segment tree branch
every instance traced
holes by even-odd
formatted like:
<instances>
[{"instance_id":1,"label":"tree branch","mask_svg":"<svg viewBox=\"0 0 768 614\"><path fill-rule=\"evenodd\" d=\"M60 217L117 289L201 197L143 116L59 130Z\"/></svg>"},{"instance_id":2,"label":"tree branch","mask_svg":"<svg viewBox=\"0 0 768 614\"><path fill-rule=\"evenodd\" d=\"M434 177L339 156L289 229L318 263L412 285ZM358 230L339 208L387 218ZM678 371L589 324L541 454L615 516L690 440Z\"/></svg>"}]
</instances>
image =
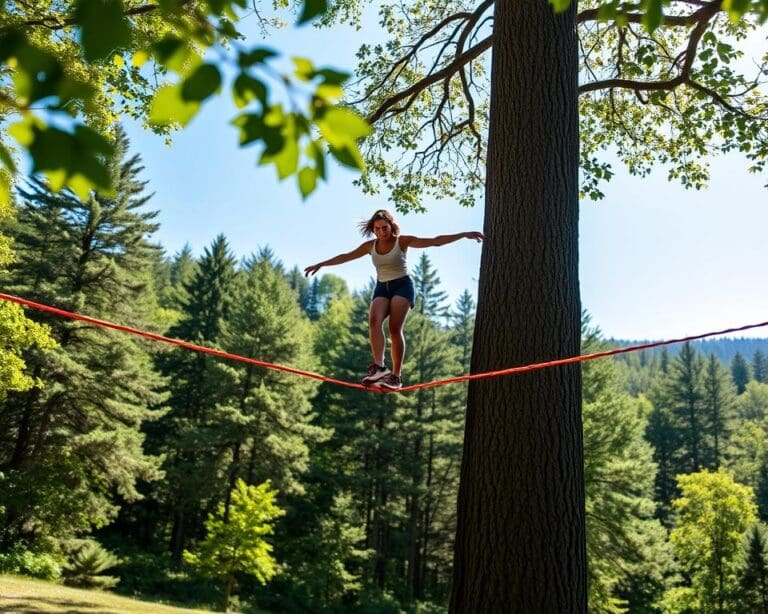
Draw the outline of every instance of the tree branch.
<instances>
[{"instance_id":1,"label":"tree branch","mask_svg":"<svg viewBox=\"0 0 768 614\"><path fill-rule=\"evenodd\" d=\"M725 96L708 87L693 80L689 80L685 83L692 88L705 94L711 98L726 110L751 120L756 120L768 121L768 116L761 116L751 115L728 101Z\"/></svg>"},{"instance_id":2,"label":"tree branch","mask_svg":"<svg viewBox=\"0 0 768 614\"><path fill-rule=\"evenodd\" d=\"M698 10L688 15L664 15L662 18L662 25L681 27L687 27L698 23L701 19L700 14L711 10L716 6L716 12L721 9L722 0L716 0L712 2L688 2L691 4L702 7ZM583 10L577 16L577 25L589 21L595 21L599 20L599 8ZM643 22L644 13L628 13L620 14L629 23L639 24ZM632 9L639 9L642 7L637 6Z\"/></svg>"},{"instance_id":3,"label":"tree branch","mask_svg":"<svg viewBox=\"0 0 768 614\"><path fill-rule=\"evenodd\" d=\"M717 0L694 13L697 17L696 25L692 32L685 51L685 59L677 77L668 80L644 81L616 78L593 82L579 86L579 94L604 89L620 88L647 91L670 90L690 81L690 74L693 63L696 57L696 51L700 40L706 30L710 20L721 10L721 0Z\"/></svg>"},{"instance_id":4,"label":"tree branch","mask_svg":"<svg viewBox=\"0 0 768 614\"><path fill-rule=\"evenodd\" d=\"M454 59L451 63L441 70L428 76L402 91L385 100L366 120L372 124L379 120L389 112L393 114L409 107L412 102L408 103L405 107L395 107L402 101L414 97L432 85L456 73L465 65L483 53L492 46L492 34Z\"/></svg>"},{"instance_id":5,"label":"tree branch","mask_svg":"<svg viewBox=\"0 0 768 614\"><path fill-rule=\"evenodd\" d=\"M0 31L7 30L12 28L43 27L53 31L65 29L75 25L77 21L71 18L62 20L56 16L49 16L36 19L32 19L20 22L16 24L5 26ZM127 17L137 16L156 11L161 6L151 3L138 6L124 11L124 15ZM178 6L183 6L192 2L192 0L183 0Z\"/></svg>"}]
</instances>

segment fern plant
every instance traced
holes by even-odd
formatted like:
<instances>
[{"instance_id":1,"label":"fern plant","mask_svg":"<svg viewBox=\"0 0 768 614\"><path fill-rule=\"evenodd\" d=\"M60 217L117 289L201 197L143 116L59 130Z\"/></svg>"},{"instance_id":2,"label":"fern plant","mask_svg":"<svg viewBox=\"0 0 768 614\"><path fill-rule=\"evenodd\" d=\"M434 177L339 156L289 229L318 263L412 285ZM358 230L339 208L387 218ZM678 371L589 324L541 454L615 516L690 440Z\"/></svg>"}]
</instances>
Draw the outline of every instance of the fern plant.
<instances>
[{"instance_id":1,"label":"fern plant","mask_svg":"<svg viewBox=\"0 0 768 614\"><path fill-rule=\"evenodd\" d=\"M107 589L116 586L120 578L100 574L105 570L109 569L120 563L120 559L96 542L88 542L72 554L71 559L66 566L65 584L77 587Z\"/></svg>"}]
</instances>

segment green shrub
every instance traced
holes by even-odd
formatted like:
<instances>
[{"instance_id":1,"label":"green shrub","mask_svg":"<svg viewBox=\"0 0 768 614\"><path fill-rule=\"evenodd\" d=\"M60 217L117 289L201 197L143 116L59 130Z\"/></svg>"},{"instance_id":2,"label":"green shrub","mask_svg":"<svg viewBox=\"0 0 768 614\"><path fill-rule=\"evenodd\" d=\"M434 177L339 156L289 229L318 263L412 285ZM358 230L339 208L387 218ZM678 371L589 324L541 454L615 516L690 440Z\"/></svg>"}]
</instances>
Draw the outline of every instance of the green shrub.
<instances>
[{"instance_id":1,"label":"green shrub","mask_svg":"<svg viewBox=\"0 0 768 614\"><path fill-rule=\"evenodd\" d=\"M113 576L101 575L102 572L113 567L119 563L119 559L96 542L89 541L76 550L71 556L70 560L65 567L66 573L64 583L70 586L86 588L98 588L102 589L111 588L118 584L119 578Z\"/></svg>"},{"instance_id":2,"label":"green shrub","mask_svg":"<svg viewBox=\"0 0 768 614\"><path fill-rule=\"evenodd\" d=\"M62 574L62 561L60 557L49 552L37 552L21 548L16 548L6 553L0 553L0 572L22 575L48 580L59 580Z\"/></svg>"}]
</instances>

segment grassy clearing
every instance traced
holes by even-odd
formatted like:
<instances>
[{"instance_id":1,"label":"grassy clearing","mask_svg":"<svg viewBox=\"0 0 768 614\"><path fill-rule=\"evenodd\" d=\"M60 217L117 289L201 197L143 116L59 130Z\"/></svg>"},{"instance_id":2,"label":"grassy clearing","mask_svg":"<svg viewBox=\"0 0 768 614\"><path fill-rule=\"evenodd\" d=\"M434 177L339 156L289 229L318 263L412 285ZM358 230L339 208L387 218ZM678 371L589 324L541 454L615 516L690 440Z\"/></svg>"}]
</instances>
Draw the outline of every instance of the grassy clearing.
<instances>
[{"instance_id":1,"label":"grassy clearing","mask_svg":"<svg viewBox=\"0 0 768 614\"><path fill-rule=\"evenodd\" d=\"M203 610L193 610L167 606L152 602L139 601L115 595L110 592L76 589L48 582L15 576L0 575L0 612L19 613L68 613L76 612L86 614L161 614L203 612Z\"/></svg>"}]
</instances>

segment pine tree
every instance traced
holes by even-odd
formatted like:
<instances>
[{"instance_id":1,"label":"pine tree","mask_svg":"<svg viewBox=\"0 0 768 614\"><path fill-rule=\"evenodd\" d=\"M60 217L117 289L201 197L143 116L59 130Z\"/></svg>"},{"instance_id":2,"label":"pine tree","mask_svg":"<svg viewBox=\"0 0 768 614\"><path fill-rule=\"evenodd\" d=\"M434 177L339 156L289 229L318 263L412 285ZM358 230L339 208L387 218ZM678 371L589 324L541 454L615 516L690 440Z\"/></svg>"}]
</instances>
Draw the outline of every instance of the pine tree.
<instances>
[{"instance_id":1,"label":"pine tree","mask_svg":"<svg viewBox=\"0 0 768 614\"><path fill-rule=\"evenodd\" d=\"M725 450L733 416L735 396L731 379L714 354L710 354L705 370L703 386L704 390L704 400L709 416L708 420L710 445L712 457L710 462L714 468L718 468L722 461L723 451Z\"/></svg>"},{"instance_id":2,"label":"pine tree","mask_svg":"<svg viewBox=\"0 0 768 614\"><path fill-rule=\"evenodd\" d=\"M737 481L753 488L758 492L761 468L768 450L768 437L764 426L758 420L746 419L733 421L730 435L723 459L723 467L732 473Z\"/></svg>"},{"instance_id":3,"label":"pine tree","mask_svg":"<svg viewBox=\"0 0 768 614\"><path fill-rule=\"evenodd\" d=\"M747 385L743 393L737 399L736 406L739 417L745 420L755 420L759 422L768 417L768 384L760 383L752 379Z\"/></svg>"},{"instance_id":4,"label":"pine tree","mask_svg":"<svg viewBox=\"0 0 768 614\"><path fill-rule=\"evenodd\" d=\"M32 375L44 383L44 387L13 395L0 407L5 432L13 434L1 461L11 486L4 492L13 493L4 526L7 540L29 535L29 527L52 538L66 537L106 523L115 515L118 499L138 500L137 480L158 478L158 459L145 455L141 425L156 416L152 408L160 404L160 380L153 372L145 346L125 334L88 327L37 313L35 319L47 323L60 349L25 356ZM128 141L123 132L117 132L115 154L110 163L115 189L114 197L93 194L84 202L69 192L50 193L44 183L34 178L20 192L19 220L11 232L17 245L18 261L10 268L7 287L12 291L41 302L138 327L149 325L155 304L151 275L160 257L159 248L150 241L157 212L148 209L144 183L138 177L142 169L139 156L128 154Z\"/></svg>"},{"instance_id":5,"label":"pine tree","mask_svg":"<svg viewBox=\"0 0 768 614\"><path fill-rule=\"evenodd\" d=\"M163 275L158 288L159 299L161 306L180 314L189 297L186 289L195 273L197 266L190 244L185 244L182 249L171 258L163 261Z\"/></svg>"},{"instance_id":6,"label":"pine tree","mask_svg":"<svg viewBox=\"0 0 768 614\"><path fill-rule=\"evenodd\" d=\"M665 542L665 530L654 516L656 509L653 497L656 468L652 459L653 448L643 439L645 419L639 410L638 403L621 391L618 365L610 361L593 361L583 365L583 405L588 566L589 574L589 612L624 612L623 603L632 611L644 611L661 595L664 577L671 567L671 554ZM589 316L585 316L582 348L585 353L595 352L606 348L598 330L589 326Z\"/></svg>"},{"instance_id":7,"label":"pine tree","mask_svg":"<svg viewBox=\"0 0 768 614\"><path fill-rule=\"evenodd\" d=\"M749 367L743 356L737 352L734 357L731 363L731 373L734 384L739 395L743 393L750 378Z\"/></svg>"},{"instance_id":8,"label":"pine tree","mask_svg":"<svg viewBox=\"0 0 768 614\"><path fill-rule=\"evenodd\" d=\"M452 533L452 523L447 526L443 522L445 506L452 510L453 495L458 487L458 471L466 389L462 385L418 390L409 404L402 403L404 413L401 433L407 437L406 468L410 481L410 489L406 496L405 511L407 518L407 574L408 598L418 600L426 597L428 589L438 598L444 597L445 587L433 582L428 588L428 573L438 574L448 562L440 559L439 545L451 542L443 532ZM451 334L440 329L435 321L418 312L411 315L408 325L409 353L406 358L405 369L417 380L423 382L459 374L461 368L458 358L458 349L451 341ZM434 288L425 298L435 294Z\"/></svg>"},{"instance_id":9,"label":"pine tree","mask_svg":"<svg viewBox=\"0 0 768 614\"><path fill-rule=\"evenodd\" d=\"M711 447L707 437L712 430L704 399L703 376L704 366L702 358L690 343L685 343L679 355L672 360L661 387L660 394L656 394L653 400L654 406L668 409L680 436L680 463L676 468L678 473L685 473L697 471L703 467L711 467Z\"/></svg>"},{"instance_id":10,"label":"pine tree","mask_svg":"<svg viewBox=\"0 0 768 614\"><path fill-rule=\"evenodd\" d=\"M471 355L475 316L475 303L473 297L466 289L456 302L456 309L451 315L452 322L451 325L452 337L454 344L460 348L461 354L461 358L462 372L468 372Z\"/></svg>"},{"instance_id":11,"label":"pine tree","mask_svg":"<svg viewBox=\"0 0 768 614\"><path fill-rule=\"evenodd\" d=\"M302 474L308 470L309 447L327 438L329 433L312 423L312 407L309 400L317 388L316 382L290 374L249 365L220 365L221 385L228 390L229 400L219 407L219 420L223 431L229 422L230 433L226 440L231 449L228 493L238 477L250 484L271 480L281 492L303 493ZM225 333L220 342L230 352L303 369L313 369L311 326L301 311L280 267L276 266L273 260L260 255L246 261L233 289L233 301Z\"/></svg>"},{"instance_id":12,"label":"pine tree","mask_svg":"<svg viewBox=\"0 0 768 614\"><path fill-rule=\"evenodd\" d=\"M675 476L677 475L678 459L678 451L680 447L680 434L673 425L672 416L666 408L654 406L648 417L648 422L644 436L653 448L653 459L657 467L654 489L654 498L658 504L657 515L664 524L668 526L671 521L671 503L677 492Z\"/></svg>"},{"instance_id":13,"label":"pine tree","mask_svg":"<svg viewBox=\"0 0 768 614\"><path fill-rule=\"evenodd\" d=\"M304 313L308 315L308 304L310 283L306 276L300 270L296 265L287 275L286 277L289 284L296 294L298 304Z\"/></svg>"},{"instance_id":14,"label":"pine tree","mask_svg":"<svg viewBox=\"0 0 768 614\"><path fill-rule=\"evenodd\" d=\"M346 282L340 277L330 274L313 278L310 283L303 274L299 272L298 268L294 268L287 276L290 285L297 293L298 304L310 320L315 321L319 319L323 312L332 301L349 294Z\"/></svg>"},{"instance_id":15,"label":"pine tree","mask_svg":"<svg viewBox=\"0 0 768 614\"><path fill-rule=\"evenodd\" d=\"M341 390L338 386L321 385L312 401L314 412L314 424L333 433L329 440L310 447L309 469L304 477L305 495L289 497L287 507L290 512L277 531L276 542L285 559L286 573L294 584L291 590L294 601L303 595L303 608L308 611L333 611L354 600L370 581L371 551L367 548L366 509L353 494L357 492L357 480L367 479L358 470L358 458L350 454L348 446L355 430L351 423L361 418L356 405L362 399L369 399L372 412L376 398L353 391ZM361 324L352 320L352 309L359 302L347 294L330 303L313 326L314 354L319 362L321 371L342 378L359 378L366 361L365 353L367 341Z\"/></svg>"},{"instance_id":16,"label":"pine tree","mask_svg":"<svg viewBox=\"0 0 768 614\"><path fill-rule=\"evenodd\" d=\"M755 500L758 507L758 516L762 522L768 521L768 453L764 452L762 456L758 471L756 488L755 489Z\"/></svg>"},{"instance_id":17,"label":"pine tree","mask_svg":"<svg viewBox=\"0 0 768 614\"><path fill-rule=\"evenodd\" d=\"M430 389L409 395L385 395L344 391L323 384L315 401L319 423L334 429L332 440L321 446L324 490L334 483L333 492L348 493L364 521L364 546L373 553L361 571L363 590L390 590L402 604L425 598L445 603L449 585L462 428L465 388L457 386ZM325 371L343 379L358 379L363 366L368 362L367 319L370 292L363 292L350 304L345 301L334 302L318 321L316 350ZM460 373L459 348L452 342L453 332L440 329L436 322L415 310L408 319L408 350L403 370L416 381L427 381Z\"/></svg>"},{"instance_id":18,"label":"pine tree","mask_svg":"<svg viewBox=\"0 0 768 614\"><path fill-rule=\"evenodd\" d=\"M448 315L448 311L444 304L448 293L439 289L440 279L429 258L426 253L422 253L419 261L413 270L412 275L416 292L416 305L415 310L428 317L437 320Z\"/></svg>"},{"instance_id":19,"label":"pine tree","mask_svg":"<svg viewBox=\"0 0 768 614\"><path fill-rule=\"evenodd\" d=\"M324 477L324 486L332 492L349 493L364 523L365 540L361 546L372 552L361 572L363 585L369 590L382 591L402 581L404 565L404 527L407 523L401 504L404 490L408 488L403 460L407 450L402 431L403 415L398 409L401 403L409 403L404 395L381 394L363 391L349 391L322 384L314 404L318 409L317 424L333 429L333 437L318 450L323 460L320 469ZM319 321L316 351L322 362L324 371L341 379L358 380L370 358L368 342L368 313L372 286L354 296L351 306L342 301L333 303Z\"/></svg>"},{"instance_id":20,"label":"pine tree","mask_svg":"<svg viewBox=\"0 0 768 614\"><path fill-rule=\"evenodd\" d=\"M218 405L227 401L226 391L222 389L217 359L208 355L175 349L158 357L157 363L161 372L169 377L169 412L149 430L150 448L166 455L164 467L168 479L155 490L154 498L165 503L173 525L170 534L170 549L173 559L178 562L191 536L200 530L205 515L224 493L227 483L219 478L226 463L226 453L220 443ZM224 237L219 235L204 252L192 278L184 287L188 297L180 321L167 332L169 336L207 346L220 347L232 306L232 295L235 272L235 260Z\"/></svg>"},{"instance_id":21,"label":"pine tree","mask_svg":"<svg viewBox=\"0 0 768 614\"><path fill-rule=\"evenodd\" d=\"M743 611L755 614L768 614L768 544L764 527L755 523L746 534L743 552L743 560L739 576L739 582L740 588L739 601Z\"/></svg>"},{"instance_id":22,"label":"pine tree","mask_svg":"<svg viewBox=\"0 0 768 614\"><path fill-rule=\"evenodd\" d=\"M669 356L669 352L666 346L661 349L660 366L660 371L665 374L668 373L670 360Z\"/></svg>"},{"instance_id":23,"label":"pine tree","mask_svg":"<svg viewBox=\"0 0 768 614\"><path fill-rule=\"evenodd\" d=\"M759 349L754 352L752 360L752 373L754 380L760 383L768 383L768 357Z\"/></svg>"}]
</instances>

